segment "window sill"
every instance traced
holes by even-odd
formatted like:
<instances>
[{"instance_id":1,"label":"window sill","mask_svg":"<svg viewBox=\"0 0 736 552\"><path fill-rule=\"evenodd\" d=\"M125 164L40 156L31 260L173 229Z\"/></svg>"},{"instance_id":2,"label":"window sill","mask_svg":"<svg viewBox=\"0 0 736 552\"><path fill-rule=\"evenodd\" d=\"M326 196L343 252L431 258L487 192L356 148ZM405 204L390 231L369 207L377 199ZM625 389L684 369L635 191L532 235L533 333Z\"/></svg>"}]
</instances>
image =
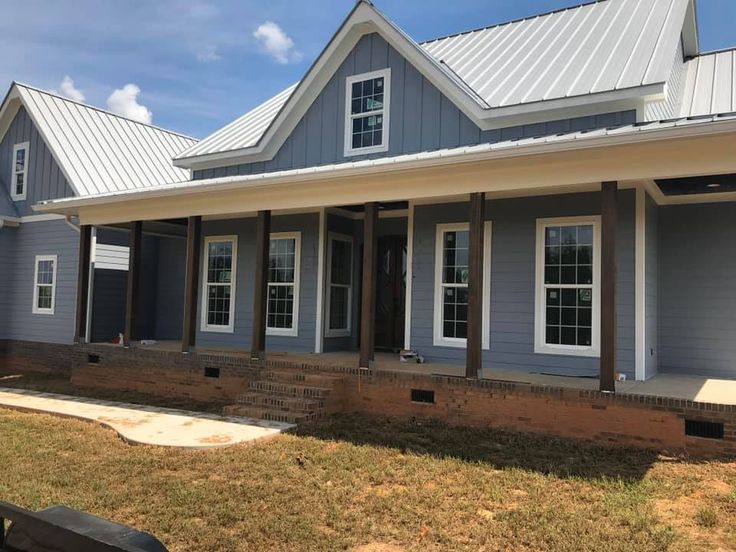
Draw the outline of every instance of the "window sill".
<instances>
[{"instance_id":1,"label":"window sill","mask_svg":"<svg viewBox=\"0 0 736 552\"><path fill-rule=\"evenodd\" d=\"M565 346L555 347L536 344L534 350L535 354L543 354L563 356L572 356L594 358L600 358L600 353L597 349L593 348L563 347Z\"/></svg>"},{"instance_id":2,"label":"window sill","mask_svg":"<svg viewBox=\"0 0 736 552\"><path fill-rule=\"evenodd\" d=\"M51 310L40 310L34 309L31 314L38 315L53 316L55 311Z\"/></svg>"},{"instance_id":3,"label":"window sill","mask_svg":"<svg viewBox=\"0 0 736 552\"><path fill-rule=\"evenodd\" d=\"M200 332L217 333L234 333L234 327L226 326L205 326L200 327Z\"/></svg>"},{"instance_id":4,"label":"window sill","mask_svg":"<svg viewBox=\"0 0 736 552\"><path fill-rule=\"evenodd\" d=\"M387 143L385 145L362 148L357 149L347 148L344 151L344 156L347 157L362 155L366 155L378 153L383 153L387 152L389 148Z\"/></svg>"},{"instance_id":5,"label":"window sill","mask_svg":"<svg viewBox=\"0 0 736 552\"><path fill-rule=\"evenodd\" d=\"M289 337L298 337L298 330L296 329L266 328L266 336Z\"/></svg>"}]
</instances>

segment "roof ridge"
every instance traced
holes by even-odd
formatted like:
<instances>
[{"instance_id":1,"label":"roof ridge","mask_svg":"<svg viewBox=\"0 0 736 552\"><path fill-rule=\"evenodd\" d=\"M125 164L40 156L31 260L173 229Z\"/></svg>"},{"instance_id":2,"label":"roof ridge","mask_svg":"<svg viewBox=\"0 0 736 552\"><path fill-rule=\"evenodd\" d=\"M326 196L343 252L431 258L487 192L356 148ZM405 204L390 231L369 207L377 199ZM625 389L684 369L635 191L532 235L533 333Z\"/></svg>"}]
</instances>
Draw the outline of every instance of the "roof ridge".
<instances>
[{"instance_id":1,"label":"roof ridge","mask_svg":"<svg viewBox=\"0 0 736 552\"><path fill-rule=\"evenodd\" d=\"M155 125L148 123L144 123L99 107L82 102L74 100L56 93L17 81L12 81L11 86L15 85L57 98L61 100L103 113L136 124L144 126L163 132L197 142L199 141L198 139L182 133L171 130Z\"/></svg>"},{"instance_id":2,"label":"roof ridge","mask_svg":"<svg viewBox=\"0 0 736 552\"><path fill-rule=\"evenodd\" d=\"M515 19L458 32L429 39L417 43L421 46L434 42L490 29L501 27L512 24L539 18L574 9L609 1L611 0L589 0L577 4L523 17Z\"/></svg>"}]
</instances>

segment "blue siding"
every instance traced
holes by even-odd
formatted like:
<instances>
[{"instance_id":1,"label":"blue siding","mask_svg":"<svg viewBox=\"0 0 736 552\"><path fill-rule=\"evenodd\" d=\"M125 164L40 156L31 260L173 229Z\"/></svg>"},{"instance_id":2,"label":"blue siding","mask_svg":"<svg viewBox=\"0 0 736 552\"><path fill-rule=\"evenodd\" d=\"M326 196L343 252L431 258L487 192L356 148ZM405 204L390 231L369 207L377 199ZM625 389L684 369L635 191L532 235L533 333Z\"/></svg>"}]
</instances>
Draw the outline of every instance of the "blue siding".
<instances>
[{"instance_id":1,"label":"blue siding","mask_svg":"<svg viewBox=\"0 0 736 552\"><path fill-rule=\"evenodd\" d=\"M17 234L17 228L4 227L0 229L0 313L7 313L11 312L12 300L12 273L9 269L15 256L15 238ZM6 315L0 315L0 339L6 339L11 321L10 317Z\"/></svg>"},{"instance_id":2,"label":"blue siding","mask_svg":"<svg viewBox=\"0 0 736 552\"><path fill-rule=\"evenodd\" d=\"M645 258L646 271L645 310L646 315L645 332L646 351L645 378L650 378L658 372L658 328L657 324L658 308L658 257L659 253L658 238L658 220L659 214L657 204L647 194L646 199L646 226L645 247L646 251Z\"/></svg>"},{"instance_id":3,"label":"blue siding","mask_svg":"<svg viewBox=\"0 0 736 552\"><path fill-rule=\"evenodd\" d=\"M659 371L719 376L731 378L736 377L736 217L733 203L722 203L659 207L659 258L658 277Z\"/></svg>"},{"instance_id":4,"label":"blue siding","mask_svg":"<svg viewBox=\"0 0 736 552\"><path fill-rule=\"evenodd\" d=\"M215 235L238 235L234 333L201 332L201 311L202 307L201 294L197 324L198 328L197 343L203 347L220 347L248 349L251 342L256 220L255 218L203 222L203 237ZM267 348L272 351L314 351L315 337L319 215L315 214L276 216L272 218L272 233L301 231L301 258L298 337L273 336L267 337Z\"/></svg>"},{"instance_id":5,"label":"blue siding","mask_svg":"<svg viewBox=\"0 0 736 552\"><path fill-rule=\"evenodd\" d=\"M72 196L73 192L25 109L21 107L15 117L8 130L0 143L0 185L10 196L12 152L15 144L29 142L29 159L27 193L27 200L14 202L20 215L27 215L34 214L30 206L42 200Z\"/></svg>"},{"instance_id":6,"label":"blue siding","mask_svg":"<svg viewBox=\"0 0 736 552\"><path fill-rule=\"evenodd\" d=\"M180 340L182 335L184 307L184 295L186 264L186 239L160 237L157 239L158 245L158 254L155 329L155 338L159 340Z\"/></svg>"},{"instance_id":7,"label":"blue siding","mask_svg":"<svg viewBox=\"0 0 736 552\"><path fill-rule=\"evenodd\" d=\"M273 159L263 162L193 171L193 178L197 179L240 174L248 174L328 164L339 162L425 151L577 130L586 130L636 122L635 111L617 112L483 132L413 66L395 50L378 33L363 36L310 107ZM349 76L386 68L391 68L389 152L363 156L344 157L345 81Z\"/></svg>"},{"instance_id":8,"label":"blue siding","mask_svg":"<svg viewBox=\"0 0 736 552\"><path fill-rule=\"evenodd\" d=\"M487 219L493 222L492 243L490 317L490 351L484 351L484 366L490 368L576 375L596 375L599 371L598 359L534 353L535 268L536 218L600 214L600 196L596 193L553 196L489 201L487 205ZM414 270L414 285L412 299L412 346L433 362L464 362L465 349L433 346L435 241L437 223L467 222L468 210L467 202L441 205L417 206L415 211ZM632 378L634 369L634 194L628 190L620 193L617 239L618 283L618 369Z\"/></svg>"},{"instance_id":9,"label":"blue siding","mask_svg":"<svg viewBox=\"0 0 736 552\"><path fill-rule=\"evenodd\" d=\"M8 339L60 343L69 343L73 341L76 301L78 245L79 234L62 220L26 223L16 228L3 228L0 232L0 248L6 247L9 241L15 242L10 246L11 253L2 265L2 271L6 274L4 286L7 291L0 300L4 303L3 316L9 320L4 336ZM55 314L32 314L35 268L35 259L36 255L58 255L55 306Z\"/></svg>"}]
</instances>

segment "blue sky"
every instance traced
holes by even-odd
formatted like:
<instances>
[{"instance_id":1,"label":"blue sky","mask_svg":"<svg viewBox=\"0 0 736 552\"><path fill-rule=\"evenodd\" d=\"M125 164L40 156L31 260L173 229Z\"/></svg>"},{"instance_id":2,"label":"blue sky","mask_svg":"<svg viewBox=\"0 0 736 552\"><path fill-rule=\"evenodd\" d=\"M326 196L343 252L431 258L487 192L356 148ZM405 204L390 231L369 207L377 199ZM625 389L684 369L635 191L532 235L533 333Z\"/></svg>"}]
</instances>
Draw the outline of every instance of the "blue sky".
<instances>
[{"instance_id":1,"label":"blue sky","mask_svg":"<svg viewBox=\"0 0 736 552\"><path fill-rule=\"evenodd\" d=\"M43 88L83 94L86 103L121 110L164 127L202 138L300 78L353 6L353 0L313 0L309 2L290 0L54 0L23 0L20 19L11 16L0 20L0 84L5 90L13 79ZM418 41L577 4L576 0L376 0L376 6ZM698 0L702 51L736 46L736 0ZM17 0L0 0L0 10L7 14L19 9ZM72 78L73 86L61 84L65 76Z\"/></svg>"}]
</instances>

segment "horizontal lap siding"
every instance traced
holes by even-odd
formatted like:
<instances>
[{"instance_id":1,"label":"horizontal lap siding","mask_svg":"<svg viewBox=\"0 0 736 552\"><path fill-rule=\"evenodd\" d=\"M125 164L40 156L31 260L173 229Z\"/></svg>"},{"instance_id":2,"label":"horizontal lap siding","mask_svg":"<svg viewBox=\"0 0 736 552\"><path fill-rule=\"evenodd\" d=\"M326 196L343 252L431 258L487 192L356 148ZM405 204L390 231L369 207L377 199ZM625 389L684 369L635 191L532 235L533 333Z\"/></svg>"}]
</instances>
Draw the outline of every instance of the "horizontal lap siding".
<instances>
[{"instance_id":1,"label":"horizontal lap siding","mask_svg":"<svg viewBox=\"0 0 736 552\"><path fill-rule=\"evenodd\" d=\"M155 337L159 340L181 340L183 324L185 276L186 270L186 239L158 237L158 261L156 301L156 324Z\"/></svg>"},{"instance_id":2,"label":"horizontal lap siding","mask_svg":"<svg viewBox=\"0 0 736 552\"><path fill-rule=\"evenodd\" d=\"M733 378L736 374L736 213L733 203L660 207L659 215L659 307L658 311L659 367L660 372L677 372L718 376Z\"/></svg>"},{"instance_id":3,"label":"horizontal lap siding","mask_svg":"<svg viewBox=\"0 0 736 552\"><path fill-rule=\"evenodd\" d=\"M17 233L17 228L6 228L0 229L0 313L10 313L12 304L12 274L9 269L15 256L14 246ZM0 315L0 339L8 339L8 335L10 322L10 317L6 315Z\"/></svg>"},{"instance_id":4,"label":"horizontal lap siding","mask_svg":"<svg viewBox=\"0 0 736 552\"><path fill-rule=\"evenodd\" d=\"M600 214L600 194L589 193L506 200L487 201L486 216L492 223L490 351L483 352L484 366L492 368L579 375L596 375L599 371L599 359L534 353L536 218ZM468 206L465 202L441 205L417 206L415 211L414 284L412 299L412 346L433 362L465 362L465 349L433 346L435 241L437 224L468 221ZM618 311L618 370L633 377L634 347L634 197L632 191L624 191L620 193L617 239L618 285L617 301Z\"/></svg>"},{"instance_id":5,"label":"horizontal lap siding","mask_svg":"<svg viewBox=\"0 0 736 552\"><path fill-rule=\"evenodd\" d=\"M27 197L25 201L14 202L21 216L34 214L30 206L42 200L67 197L74 195L64 176L52 156L45 143L25 109L21 107L16 115L7 132L0 143L0 183L10 196L12 156L14 145L25 142L29 142L27 183Z\"/></svg>"},{"instance_id":6,"label":"horizontal lap siding","mask_svg":"<svg viewBox=\"0 0 736 552\"><path fill-rule=\"evenodd\" d=\"M200 281L197 344L203 346L249 349L251 341L253 306L253 290L256 224L256 218L203 221L203 238L208 236L237 235L238 239L235 303L234 333L204 332L201 328L202 300L202 272L200 263ZM266 345L268 350L279 351L314 351L316 306L319 214L273 216L271 226L272 233L301 231L301 262L300 279L298 337L273 336L267 337ZM202 264L206 252L202 249Z\"/></svg>"},{"instance_id":7,"label":"horizontal lap siding","mask_svg":"<svg viewBox=\"0 0 736 552\"><path fill-rule=\"evenodd\" d=\"M10 321L6 330L7 339L59 343L71 343L73 339L76 303L77 269L77 258L79 234L62 220L44 222L24 223L17 228L0 230L0 233L12 232L15 243L12 247L14 252L6 264L2 265L2 270L11 275L10 295L5 300L8 304L7 316ZM35 259L36 255L58 255L58 260L55 297L55 314L32 314L35 270Z\"/></svg>"}]
</instances>

